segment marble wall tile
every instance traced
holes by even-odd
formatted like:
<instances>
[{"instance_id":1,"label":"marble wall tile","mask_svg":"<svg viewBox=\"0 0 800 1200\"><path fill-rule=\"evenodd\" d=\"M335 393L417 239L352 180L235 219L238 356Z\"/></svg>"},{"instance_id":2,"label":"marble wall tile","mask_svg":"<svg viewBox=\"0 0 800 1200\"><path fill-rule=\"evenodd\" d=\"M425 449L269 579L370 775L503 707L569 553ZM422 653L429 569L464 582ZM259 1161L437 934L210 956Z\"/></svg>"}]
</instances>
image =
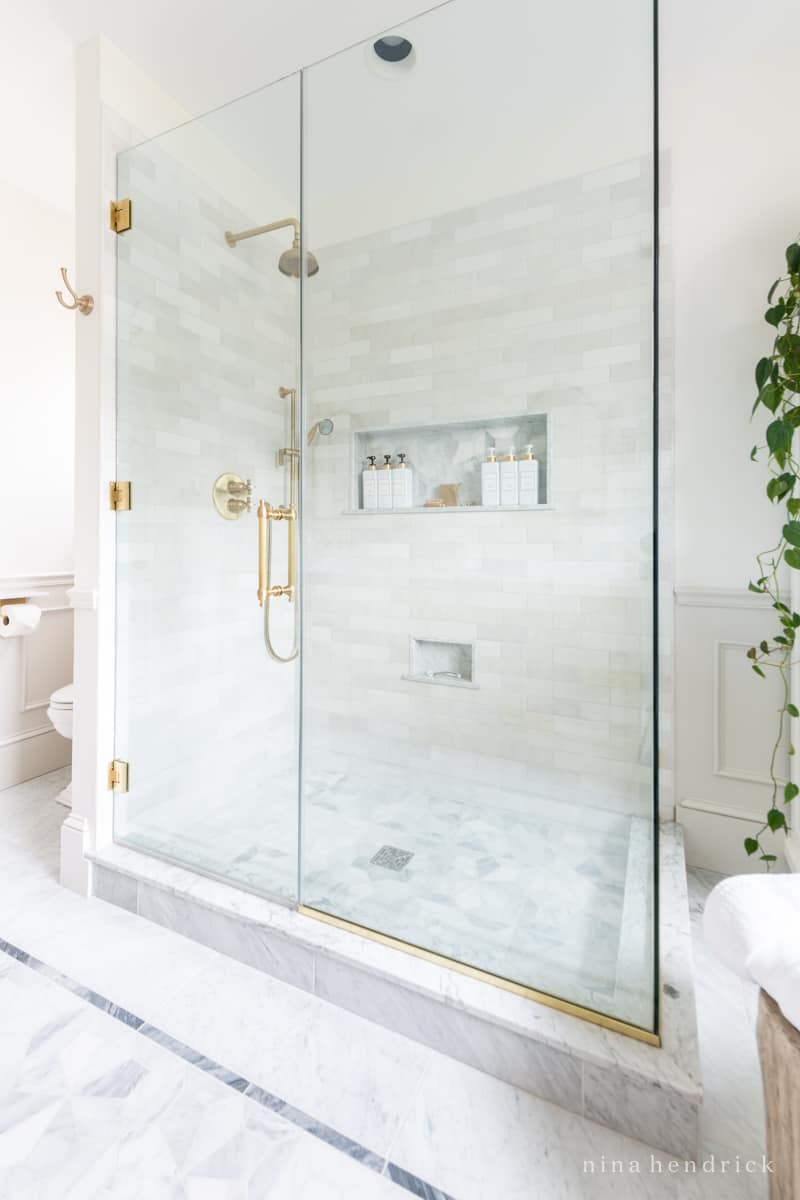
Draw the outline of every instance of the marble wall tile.
<instances>
[{"instance_id":1,"label":"marble wall tile","mask_svg":"<svg viewBox=\"0 0 800 1200\"><path fill-rule=\"evenodd\" d=\"M494 1026L467 1012L431 999L373 975L358 971L321 955L317 965L316 993L325 999L424 1043L438 1051L505 1080L575 1112L581 1112L581 1063L570 1055L498 1026Z\"/></svg>"},{"instance_id":2,"label":"marble wall tile","mask_svg":"<svg viewBox=\"0 0 800 1200\"><path fill-rule=\"evenodd\" d=\"M581 177L441 215L412 229L379 232L325 249L325 270L306 288L305 313L309 421L332 416L336 432L313 448L306 463L306 763L422 770L437 783L457 780L466 791L479 780L644 817L652 810L650 722L636 719L650 705L651 385L651 160L644 158L610 166L592 187ZM362 454L410 450L419 502L470 457L463 496L475 502L481 446L463 447L464 433L442 440L449 423L547 413L552 512L350 517ZM442 718L435 691L406 683L402 646L438 622L467 626L453 640L476 642L477 689L464 694L450 720ZM567 714L556 707L555 687L574 684L579 700L594 688L592 705ZM336 349L359 345L343 380ZM531 634L535 657L521 658L518 645ZM545 738L536 723L543 713L553 720ZM579 612L569 608L581 597L597 601ZM535 709L527 705L529 684L538 687ZM609 613L626 608L626 621L609 622ZM519 442L522 421L507 437ZM500 791L486 802L502 807Z\"/></svg>"},{"instance_id":3,"label":"marble wall tile","mask_svg":"<svg viewBox=\"0 0 800 1200\"><path fill-rule=\"evenodd\" d=\"M587 1063L584 1068L584 1116L616 1130L623 1129L627 1135L682 1158L695 1159L698 1149L699 1102L669 1095L659 1083L617 1072L613 1073Z\"/></svg>"},{"instance_id":4,"label":"marble wall tile","mask_svg":"<svg viewBox=\"0 0 800 1200\"><path fill-rule=\"evenodd\" d=\"M188 899L165 892L156 886L139 883L139 915L195 940L230 957L307 991L314 990L314 956L311 950L263 925L259 925L211 910Z\"/></svg>"},{"instance_id":5,"label":"marble wall tile","mask_svg":"<svg viewBox=\"0 0 800 1200\"><path fill-rule=\"evenodd\" d=\"M138 884L136 879L108 869L96 864L92 868L91 884L92 894L97 898L112 903L133 913L137 913L138 895Z\"/></svg>"}]
</instances>

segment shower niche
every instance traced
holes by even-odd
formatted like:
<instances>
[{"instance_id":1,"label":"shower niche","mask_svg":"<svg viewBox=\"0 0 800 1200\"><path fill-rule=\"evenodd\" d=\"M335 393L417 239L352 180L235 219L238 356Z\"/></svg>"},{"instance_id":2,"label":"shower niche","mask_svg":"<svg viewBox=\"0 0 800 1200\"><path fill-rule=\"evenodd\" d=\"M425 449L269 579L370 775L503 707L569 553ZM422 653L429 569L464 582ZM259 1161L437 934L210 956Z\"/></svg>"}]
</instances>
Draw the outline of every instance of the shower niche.
<instances>
[{"instance_id":1,"label":"shower niche","mask_svg":"<svg viewBox=\"0 0 800 1200\"><path fill-rule=\"evenodd\" d=\"M437 424L361 429L353 434L351 512L366 516L425 514L459 511L499 512L530 511L550 507L550 420L547 412L475 419ZM500 460L512 446L518 459L529 444L538 463L538 503L534 505L483 506L481 502L481 466L493 445ZM411 508L374 510L363 508L362 474L371 456L375 456L376 467L380 468L387 454L395 464L401 452L413 471L413 499Z\"/></svg>"}]
</instances>

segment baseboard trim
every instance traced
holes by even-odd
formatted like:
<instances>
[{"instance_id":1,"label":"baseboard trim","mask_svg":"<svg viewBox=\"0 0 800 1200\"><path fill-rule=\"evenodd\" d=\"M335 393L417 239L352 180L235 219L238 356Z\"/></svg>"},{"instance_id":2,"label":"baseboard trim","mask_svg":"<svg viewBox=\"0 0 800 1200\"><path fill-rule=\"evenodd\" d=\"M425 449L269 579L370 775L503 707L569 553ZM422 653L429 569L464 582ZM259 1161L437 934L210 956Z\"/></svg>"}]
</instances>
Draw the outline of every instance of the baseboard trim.
<instances>
[{"instance_id":1,"label":"baseboard trim","mask_svg":"<svg viewBox=\"0 0 800 1200\"><path fill-rule=\"evenodd\" d=\"M677 587L674 590L675 603L679 606L749 609L763 610L771 605L769 597L748 591L748 589Z\"/></svg>"}]
</instances>

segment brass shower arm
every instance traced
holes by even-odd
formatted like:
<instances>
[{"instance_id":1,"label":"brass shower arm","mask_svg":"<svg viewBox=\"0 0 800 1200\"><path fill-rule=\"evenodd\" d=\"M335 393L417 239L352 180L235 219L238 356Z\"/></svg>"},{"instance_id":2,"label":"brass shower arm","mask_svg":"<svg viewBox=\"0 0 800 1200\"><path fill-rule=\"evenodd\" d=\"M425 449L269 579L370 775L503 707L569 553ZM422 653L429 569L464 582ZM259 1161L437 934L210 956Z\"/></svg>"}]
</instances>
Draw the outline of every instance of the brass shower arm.
<instances>
[{"instance_id":1,"label":"brass shower arm","mask_svg":"<svg viewBox=\"0 0 800 1200\"><path fill-rule=\"evenodd\" d=\"M300 221L296 218L290 217L234 234L230 231L226 231L224 236L228 245L232 247L241 241L283 228L293 227L295 244L299 244L300 230Z\"/></svg>"}]
</instances>

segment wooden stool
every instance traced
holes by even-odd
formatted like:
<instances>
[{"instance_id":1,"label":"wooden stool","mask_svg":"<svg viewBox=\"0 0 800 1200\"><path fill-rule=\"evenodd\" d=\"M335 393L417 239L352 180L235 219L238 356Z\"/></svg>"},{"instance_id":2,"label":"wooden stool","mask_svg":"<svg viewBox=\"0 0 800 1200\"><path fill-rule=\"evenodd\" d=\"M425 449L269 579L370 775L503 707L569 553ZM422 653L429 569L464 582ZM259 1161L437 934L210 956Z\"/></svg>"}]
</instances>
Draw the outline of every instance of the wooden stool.
<instances>
[{"instance_id":1,"label":"wooden stool","mask_svg":"<svg viewBox=\"0 0 800 1200\"><path fill-rule=\"evenodd\" d=\"M765 1100L768 1156L774 1165L774 1173L770 1174L770 1200L796 1200L800 1193L800 1032L788 1022L771 996L762 990L760 994L757 1035Z\"/></svg>"}]
</instances>

